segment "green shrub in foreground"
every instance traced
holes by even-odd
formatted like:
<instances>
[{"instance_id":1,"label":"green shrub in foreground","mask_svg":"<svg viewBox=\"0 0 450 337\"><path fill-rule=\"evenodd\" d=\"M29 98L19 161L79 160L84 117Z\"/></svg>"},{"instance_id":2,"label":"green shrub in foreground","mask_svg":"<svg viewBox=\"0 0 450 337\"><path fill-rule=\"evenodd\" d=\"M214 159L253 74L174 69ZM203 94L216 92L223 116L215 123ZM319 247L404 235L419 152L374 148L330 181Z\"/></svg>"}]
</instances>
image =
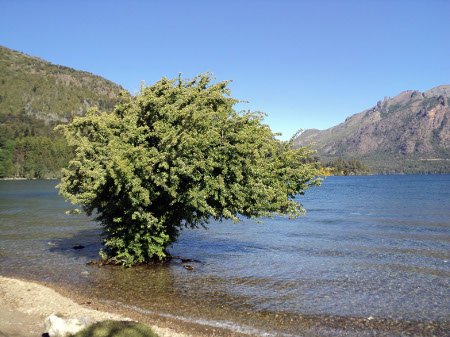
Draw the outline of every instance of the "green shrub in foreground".
<instances>
[{"instance_id":1,"label":"green shrub in foreground","mask_svg":"<svg viewBox=\"0 0 450 337\"><path fill-rule=\"evenodd\" d=\"M133 322L127 321L101 321L103 322L98 322L86 328L71 337L159 337L150 328L140 323Z\"/></svg>"},{"instance_id":2,"label":"green shrub in foreground","mask_svg":"<svg viewBox=\"0 0 450 337\"><path fill-rule=\"evenodd\" d=\"M96 214L104 229L105 238L102 256L106 261L128 266L156 260L162 261L168 258L167 247L175 241L181 228L204 226L212 219L218 220L231 219L238 222L238 216L257 217L278 214L297 216L303 213L302 206L293 199L295 195L302 194L307 187L318 182L315 178L318 174L315 163L310 160L311 151L306 148L293 149L291 142L279 141L267 125L263 124L262 113L237 112L232 108L238 101L230 97L226 82L212 84L209 75L203 75L190 80L171 80L164 78L152 86L143 88L137 96L126 99L111 113L90 112L84 117L76 117L72 123L61 127L69 144L74 150L75 156L64 171L59 187L61 195L73 203L81 205L87 214Z\"/></svg>"}]
</instances>

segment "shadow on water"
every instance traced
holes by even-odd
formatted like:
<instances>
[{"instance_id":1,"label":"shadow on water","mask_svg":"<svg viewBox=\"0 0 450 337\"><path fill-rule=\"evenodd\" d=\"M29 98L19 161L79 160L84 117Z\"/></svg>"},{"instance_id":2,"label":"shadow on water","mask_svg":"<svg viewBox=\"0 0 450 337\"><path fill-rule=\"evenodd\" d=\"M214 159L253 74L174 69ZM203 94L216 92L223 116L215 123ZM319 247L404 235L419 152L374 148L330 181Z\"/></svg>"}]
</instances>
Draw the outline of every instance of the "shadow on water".
<instances>
[{"instance_id":1,"label":"shadow on water","mask_svg":"<svg viewBox=\"0 0 450 337\"><path fill-rule=\"evenodd\" d=\"M145 267L125 268L126 273L130 275L134 275L136 270L140 271L145 270L155 270L160 268L181 267L186 263L190 263L197 267L209 263L209 259L216 257L218 255L223 258L223 253L229 257L235 254L250 254L267 249L261 245L250 242L238 240L228 236L218 238L213 236L209 236L206 230L195 230L185 229L178 241L169 247L169 251L172 255L172 259L169 263L150 265ZM49 252L53 254L64 256L82 258L87 262L93 259L98 259L98 252L103 247L102 242L101 228L92 228L79 230L68 236L58 238L54 238L47 242ZM115 268L111 266L104 269L113 269Z\"/></svg>"},{"instance_id":2,"label":"shadow on water","mask_svg":"<svg viewBox=\"0 0 450 337\"><path fill-rule=\"evenodd\" d=\"M99 252L102 247L102 243L101 230L97 228L85 229L79 231L68 237L53 239L47 243L50 253L63 254L72 257L80 257L89 260L95 260L99 258Z\"/></svg>"},{"instance_id":3,"label":"shadow on water","mask_svg":"<svg viewBox=\"0 0 450 337\"><path fill-rule=\"evenodd\" d=\"M213 256L217 254L229 256L235 254L244 255L263 251L267 249L264 245L253 242L233 238L232 235L226 235L219 237L210 236L207 230L201 229L197 230L185 229L178 240L168 249L175 259L192 260L204 263L206 256ZM78 230L63 237L54 237L47 242L48 250L51 253L66 255L70 257L81 257L90 260L97 260L99 256L98 253L103 246L102 241L102 230L98 227Z\"/></svg>"}]
</instances>

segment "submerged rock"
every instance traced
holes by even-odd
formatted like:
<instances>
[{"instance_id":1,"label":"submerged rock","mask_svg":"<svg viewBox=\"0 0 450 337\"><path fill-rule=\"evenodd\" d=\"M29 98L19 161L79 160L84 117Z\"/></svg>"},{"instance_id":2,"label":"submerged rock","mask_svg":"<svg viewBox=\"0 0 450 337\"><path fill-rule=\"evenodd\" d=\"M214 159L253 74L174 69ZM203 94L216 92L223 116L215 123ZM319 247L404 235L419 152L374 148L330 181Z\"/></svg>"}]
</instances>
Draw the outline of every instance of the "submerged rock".
<instances>
[{"instance_id":1,"label":"submerged rock","mask_svg":"<svg viewBox=\"0 0 450 337\"><path fill-rule=\"evenodd\" d=\"M85 328L89 325L89 321L85 318L65 319L61 318L54 314L53 314L46 318L45 323L45 327L47 332L50 337L66 337L75 334Z\"/></svg>"}]
</instances>

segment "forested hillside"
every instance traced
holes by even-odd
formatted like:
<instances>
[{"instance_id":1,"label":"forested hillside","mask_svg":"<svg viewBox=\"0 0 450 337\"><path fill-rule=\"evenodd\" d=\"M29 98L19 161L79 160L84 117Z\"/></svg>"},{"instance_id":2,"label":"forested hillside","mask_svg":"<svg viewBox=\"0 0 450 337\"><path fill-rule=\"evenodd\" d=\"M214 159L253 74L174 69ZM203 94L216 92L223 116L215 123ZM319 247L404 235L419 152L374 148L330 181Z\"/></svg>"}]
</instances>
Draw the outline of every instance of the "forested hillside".
<instances>
[{"instance_id":1,"label":"forested hillside","mask_svg":"<svg viewBox=\"0 0 450 337\"><path fill-rule=\"evenodd\" d=\"M43 60L0 46L0 177L50 178L58 176L60 168L66 164L70 155L70 150L62 137L53 130L56 125L70 121L74 116L83 114L91 107L96 106L105 111L111 111L118 100L123 89L115 83L89 73L62 66L52 64Z\"/></svg>"}]
</instances>

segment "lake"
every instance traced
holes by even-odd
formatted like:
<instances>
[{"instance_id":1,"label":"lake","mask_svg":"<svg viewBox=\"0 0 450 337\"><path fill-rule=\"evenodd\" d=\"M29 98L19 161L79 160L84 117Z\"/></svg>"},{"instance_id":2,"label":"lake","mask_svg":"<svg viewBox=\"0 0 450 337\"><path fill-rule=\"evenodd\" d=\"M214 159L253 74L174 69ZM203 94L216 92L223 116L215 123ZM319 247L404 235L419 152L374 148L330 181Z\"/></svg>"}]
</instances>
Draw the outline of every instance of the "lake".
<instances>
[{"instance_id":1,"label":"lake","mask_svg":"<svg viewBox=\"0 0 450 337\"><path fill-rule=\"evenodd\" d=\"M184 230L178 241L170 250L173 255L194 261L185 263L176 258L169 265L126 269L119 267L99 267L86 264L97 257L101 246L100 229L89 217L65 215L70 206L57 194L56 181L0 181L0 274L40 281L81 292L100 301L145 315L153 315L264 336L319 336L428 335L450 335L450 175L406 175L398 176L330 177L319 187L310 189L299 199L307 210L307 215L294 220L278 217L258 221L244 220L237 224L228 221L211 223L209 229ZM84 249L74 250L75 245L84 245Z\"/></svg>"}]
</instances>

